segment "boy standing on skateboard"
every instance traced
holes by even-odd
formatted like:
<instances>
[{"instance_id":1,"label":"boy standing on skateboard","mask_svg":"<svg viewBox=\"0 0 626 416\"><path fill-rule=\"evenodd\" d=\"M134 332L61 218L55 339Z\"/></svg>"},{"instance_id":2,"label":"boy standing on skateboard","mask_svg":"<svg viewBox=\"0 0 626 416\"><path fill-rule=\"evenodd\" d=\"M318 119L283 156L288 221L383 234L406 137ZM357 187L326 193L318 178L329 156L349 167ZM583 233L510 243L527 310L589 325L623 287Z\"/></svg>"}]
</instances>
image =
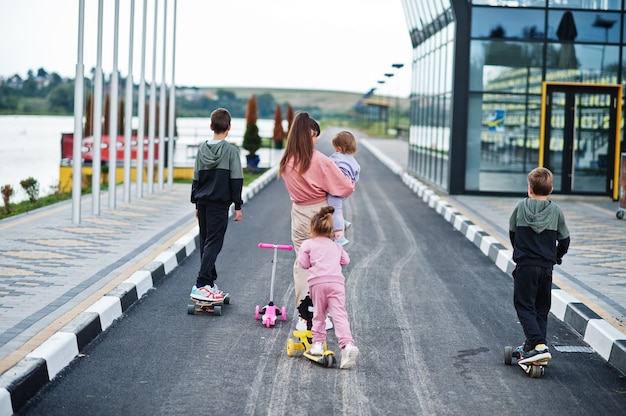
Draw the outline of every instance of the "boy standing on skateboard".
<instances>
[{"instance_id":1,"label":"boy standing on skateboard","mask_svg":"<svg viewBox=\"0 0 626 416\"><path fill-rule=\"evenodd\" d=\"M553 190L553 175L551 171L541 166L532 170L528 175L528 197L518 202L510 218L509 225L510 240L513 247L513 260L517 264L513 273L514 281L514 305L526 338L522 351L522 357L517 361L522 364L550 360L551 355L547 346L547 322L551 304L551 291L553 267L555 263L561 265L562 257L567 253L570 242L569 233L562 210L559 206L548 200L548 196Z\"/></svg>"},{"instance_id":2,"label":"boy standing on skateboard","mask_svg":"<svg viewBox=\"0 0 626 416\"><path fill-rule=\"evenodd\" d=\"M196 204L196 214L199 225L199 232L201 265L196 282L192 289L190 297L197 300L206 301L223 301L226 295L216 287L215 281L217 277L215 262L222 248L225 234L227 228L230 205L234 203L235 215L234 221L240 221L242 217L241 206L243 202L242 198L243 176L239 151L237 147L225 141L231 127L231 115L226 109L220 108L212 112L210 127L214 134L213 138L205 141L200 144L196 158L192 183L191 202Z\"/></svg>"}]
</instances>

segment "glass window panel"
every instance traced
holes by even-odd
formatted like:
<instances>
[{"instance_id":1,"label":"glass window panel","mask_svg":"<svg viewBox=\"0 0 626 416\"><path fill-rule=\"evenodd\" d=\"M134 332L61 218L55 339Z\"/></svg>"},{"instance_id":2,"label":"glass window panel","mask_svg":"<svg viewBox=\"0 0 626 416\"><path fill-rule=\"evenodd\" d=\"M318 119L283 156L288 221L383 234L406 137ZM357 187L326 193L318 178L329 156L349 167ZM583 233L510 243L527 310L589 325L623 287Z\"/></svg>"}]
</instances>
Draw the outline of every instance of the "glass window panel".
<instances>
[{"instance_id":1,"label":"glass window panel","mask_svg":"<svg viewBox=\"0 0 626 416\"><path fill-rule=\"evenodd\" d=\"M546 3L546 0L472 0L472 4L477 5L501 6L508 7L545 7Z\"/></svg>"},{"instance_id":2,"label":"glass window panel","mask_svg":"<svg viewBox=\"0 0 626 416\"><path fill-rule=\"evenodd\" d=\"M564 44L560 48L569 47L570 51L566 53L575 55L571 58L567 58L569 62L575 62L575 66L560 66L557 53L558 48L549 44L548 53L548 61L546 81L575 82L600 83L617 83L619 59L619 46L597 45L570 45ZM558 51L561 56L562 51Z\"/></svg>"},{"instance_id":3,"label":"glass window panel","mask_svg":"<svg viewBox=\"0 0 626 416\"><path fill-rule=\"evenodd\" d=\"M445 69L446 73L446 77L445 92L449 92L452 91L453 80L454 62L454 47L452 43L448 43L446 47L447 52L446 65Z\"/></svg>"},{"instance_id":4,"label":"glass window panel","mask_svg":"<svg viewBox=\"0 0 626 416\"><path fill-rule=\"evenodd\" d=\"M541 116L540 96L531 95L487 94L482 95L476 94L471 97L471 102L477 107L474 112L475 120L469 120L467 165L468 173L466 180L467 189L488 192L525 192L527 186L526 177L529 170L537 166L539 145L539 124L535 122Z\"/></svg>"},{"instance_id":5,"label":"glass window panel","mask_svg":"<svg viewBox=\"0 0 626 416\"><path fill-rule=\"evenodd\" d=\"M486 41L472 41L470 47L470 91L493 90L526 93L526 79L527 71L535 71L542 66L542 44L533 42L526 43L520 42Z\"/></svg>"},{"instance_id":6,"label":"glass window panel","mask_svg":"<svg viewBox=\"0 0 626 416\"><path fill-rule=\"evenodd\" d=\"M442 14L445 10L444 2L441 0L432 0L433 5L435 12L436 15L438 16Z\"/></svg>"},{"instance_id":7,"label":"glass window panel","mask_svg":"<svg viewBox=\"0 0 626 416\"><path fill-rule=\"evenodd\" d=\"M415 5L412 0L405 0L403 2L405 15L409 23L409 28L412 29L417 28L415 29L422 30L423 26Z\"/></svg>"},{"instance_id":8,"label":"glass window panel","mask_svg":"<svg viewBox=\"0 0 626 416\"><path fill-rule=\"evenodd\" d=\"M550 7L571 8L577 8L597 10L617 10L621 9L621 0L549 0L548 3Z\"/></svg>"},{"instance_id":9,"label":"glass window panel","mask_svg":"<svg viewBox=\"0 0 626 416\"><path fill-rule=\"evenodd\" d=\"M472 25L471 34L472 38L526 39L539 40L544 38L544 20L545 14L544 10L522 9L513 9L490 7L476 7L472 9Z\"/></svg>"},{"instance_id":10,"label":"glass window panel","mask_svg":"<svg viewBox=\"0 0 626 416\"><path fill-rule=\"evenodd\" d=\"M606 13L575 11L552 10L548 14L548 28L547 35L548 39L552 40L585 42L620 43L620 15L617 13Z\"/></svg>"}]
</instances>

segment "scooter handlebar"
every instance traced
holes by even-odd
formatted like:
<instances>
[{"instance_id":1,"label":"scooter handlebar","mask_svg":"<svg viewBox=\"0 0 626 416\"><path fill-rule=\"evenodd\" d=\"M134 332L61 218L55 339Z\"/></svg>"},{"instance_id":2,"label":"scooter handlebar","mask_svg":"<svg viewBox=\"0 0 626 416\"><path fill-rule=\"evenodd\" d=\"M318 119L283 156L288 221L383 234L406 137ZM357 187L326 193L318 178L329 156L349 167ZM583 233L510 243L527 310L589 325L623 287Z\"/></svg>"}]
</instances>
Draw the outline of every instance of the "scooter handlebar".
<instances>
[{"instance_id":1,"label":"scooter handlebar","mask_svg":"<svg viewBox=\"0 0 626 416\"><path fill-rule=\"evenodd\" d=\"M265 243L259 243L258 246L260 248L267 248L271 249L275 248L279 250L286 250L290 251L294 249L292 245L285 245Z\"/></svg>"}]
</instances>

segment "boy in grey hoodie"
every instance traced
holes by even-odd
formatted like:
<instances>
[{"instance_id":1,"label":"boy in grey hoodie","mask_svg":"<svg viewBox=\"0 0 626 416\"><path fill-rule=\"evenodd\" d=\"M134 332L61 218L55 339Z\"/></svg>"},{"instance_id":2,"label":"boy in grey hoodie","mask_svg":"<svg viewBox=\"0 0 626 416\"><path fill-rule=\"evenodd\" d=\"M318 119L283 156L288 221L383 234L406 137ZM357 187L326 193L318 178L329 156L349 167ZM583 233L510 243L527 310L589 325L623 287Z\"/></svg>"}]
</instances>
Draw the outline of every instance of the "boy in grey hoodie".
<instances>
[{"instance_id":1,"label":"boy in grey hoodie","mask_svg":"<svg viewBox=\"0 0 626 416\"><path fill-rule=\"evenodd\" d=\"M193 299L211 301L223 300L228 295L219 290L215 282L217 275L215 264L217 258L222 248L225 234L227 227L230 205L234 203L235 215L234 221L240 221L242 217L241 207L243 203L242 199L243 175L239 151L237 147L225 141L231 127L231 115L226 109L220 108L212 112L210 127L214 134L213 138L205 141L200 144L196 158L191 193L191 202L196 204L196 214L199 225L199 232L201 264L196 283L193 287L190 295Z\"/></svg>"},{"instance_id":2,"label":"boy in grey hoodie","mask_svg":"<svg viewBox=\"0 0 626 416\"><path fill-rule=\"evenodd\" d=\"M554 264L561 264L562 257L567 253L570 242L569 233L562 210L559 206L548 200L548 196L553 190L553 175L551 171L541 166L532 170L528 175L528 197L518 202L510 218L509 225L510 240L513 247L513 260L517 264L513 273L514 281L514 305L525 335L526 341L522 347L520 363L526 363L551 360L551 355L547 346L547 322L551 304L552 273Z\"/></svg>"}]
</instances>

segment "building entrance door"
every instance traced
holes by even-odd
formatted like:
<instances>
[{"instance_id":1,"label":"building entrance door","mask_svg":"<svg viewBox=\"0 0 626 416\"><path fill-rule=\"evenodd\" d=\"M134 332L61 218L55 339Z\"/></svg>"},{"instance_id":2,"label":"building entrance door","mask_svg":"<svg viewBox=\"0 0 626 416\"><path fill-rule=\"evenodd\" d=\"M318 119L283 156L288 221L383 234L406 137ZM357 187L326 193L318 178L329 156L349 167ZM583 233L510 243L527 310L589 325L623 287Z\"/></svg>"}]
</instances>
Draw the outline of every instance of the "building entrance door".
<instances>
[{"instance_id":1,"label":"building entrance door","mask_svg":"<svg viewBox=\"0 0 626 416\"><path fill-rule=\"evenodd\" d=\"M571 83L553 83L545 82L543 86L539 165L549 168L554 173L554 192L564 194L608 195L617 201L618 195L619 158L622 85L581 84Z\"/></svg>"}]
</instances>

